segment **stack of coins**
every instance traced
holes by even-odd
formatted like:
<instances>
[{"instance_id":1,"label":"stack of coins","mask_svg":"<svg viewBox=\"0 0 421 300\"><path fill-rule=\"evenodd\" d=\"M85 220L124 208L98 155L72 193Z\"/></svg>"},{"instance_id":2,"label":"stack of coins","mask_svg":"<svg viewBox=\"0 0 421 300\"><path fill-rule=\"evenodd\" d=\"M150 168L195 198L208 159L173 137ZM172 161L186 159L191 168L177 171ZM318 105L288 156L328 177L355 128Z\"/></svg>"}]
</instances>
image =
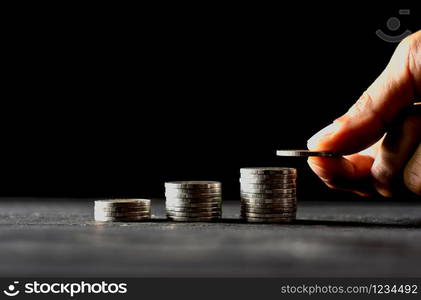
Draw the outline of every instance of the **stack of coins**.
<instances>
[{"instance_id":1,"label":"stack of coins","mask_svg":"<svg viewBox=\"0 0 421 300\"><path fill-rule=\"evenodd\" d=\"M221 183L214 181L174 181L174 182L165 182L166 212L168 219L175 221L184 221L188 222L205 221L214 221L221 218L222 210Z\"/></svg>"},{"instance_id":2,"label":"stack of coins","mask_svg":"<svg viewBox=\"0 0 421 300\"><path fill-rule=\"evenodd\" d=\"M293 221L296 217L296 169L290 168L266 167L268 168L243 168L240 170L241 202L241 217L248 222L259 222L263 223L280 222L288 222Z\"/></svg>"},{"instance_id":3,"label":"stack of coins","mask_svg":"<svg viewBox=\"0 0 421 300\"><path fill-rule=\"evenodd\" d=\"M95 201L94 212L94 216L96 221L124 222L141 221L150 220L151 216L151 201L147 199L116 199L112 200L99 200Z\"/></svg>"}]
</instances>

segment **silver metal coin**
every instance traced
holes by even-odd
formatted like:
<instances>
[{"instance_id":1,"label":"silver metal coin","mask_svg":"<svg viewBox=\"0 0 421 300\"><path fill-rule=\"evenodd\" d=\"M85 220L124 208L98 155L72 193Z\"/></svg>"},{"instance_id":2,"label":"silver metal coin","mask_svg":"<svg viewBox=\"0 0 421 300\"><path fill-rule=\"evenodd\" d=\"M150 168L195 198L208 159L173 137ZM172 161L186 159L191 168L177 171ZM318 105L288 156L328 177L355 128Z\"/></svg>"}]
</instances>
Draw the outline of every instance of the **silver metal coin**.
<instances>
[{"instance_id":1,"label":"silver metal coin","mask_svg":"<svg viewBox=\"0 0 421 300\"><path fill-rule=\"evenodd\" d=\"M168 202L166 201L165 203L166 207L190 207L195 208L193 207L201 208L199 207L205 208L216 207L220 207L222 206L222 202L209 202L197 203L179 202L171 201L173 202Z\"/></svg>"},{"instance_id":2,"label":"silver metal coin","mask_svg":"<svg viewBox=\"0 0 421 300\"><path fill-rule=\"evenodd\" d=\"M110 213L94 212L95 218L104 217L129 217L127 218L136 217L146 217L151 215L150 212L129 213L128 213Z\"/></svg>"},{"instance_id":3,"label":"silver metal coin","mask_svg":"<svg viewBox=\"0 0 421 300\"><path fill-rule=\"evenodd\" d=\"M144 208L140 209L136 209L124 210L119 210L99 209L95 209L94 212L103 213L113 214L114 213L122 214L139 213L144 213L152 211L149 209L151 208Z\"/></svg>"},{"instance_id":4,"label":"silver metal coin","mask_svg":"<svg viewBox=\"0 0 421 300\"><path fill-rule=\"evenodd\" d=\"M241 173L240 176L241 179L250 180L273 180L292 179L296 179L297 177L297 173L295 172L291 173L271 174L251 174Z\"/></svg>"},{"instance_id":5,"label":"silver metal coin","mask_svg":"<svg viewBox=\"0 0 421 300\"><path fill-rule=\"evenodd\" d=\"M264 213L277 212L275 213L282 212L296 212L297 210L297 206L251 206L245 205L239 209L242 212L247 212L245 211L251 212L260 213Z\"/></svg>"},{"instance_id":6,"label":"silver metal coin","mask_svg":"<svg viewBox=\"0 0 421 300\"><path fill-rule=\"evenodd\" d=\"M296 192L296 188L275 189L267 189L253 188L249 187L245 188L241 186L240 192L242 193L255 194L265 194L276 195L295 194Z\"/></svg>"},{"instance_id":7,"label":"silver metal coin","mask_svg":"<svg viewBox=\"0 0 421 300\"><path fill-rule=\"evenodd\" d=\"M184 198L170 197L166 197L166 201L170 202L174 202L193 203L199 203L216 202L220 202L222 201L222 197L215 197L197 198Z\"/></svg>"},{"instance_id":8,"label":"silver metal coin","mask_svg":"<svg viewBox=\"0 0 421 300\"><path fill-rule=\"evenodd\" d=\"M151 201L150 199L109 199L107 200L97 200L95 201L95 205L99 205L116 204L120 205L123 204L137 204L142 205L142 204L146 205L150 205Z\"/></svg>"},{"instance_id":9,"label":"silver metal coin","mask_svg":"<svg viewBox=\"0 0 421 300\"><path fill-rule=\"evenodd\" d=\"M296 184L296 178L273 178L275 179L268 178L270 179L264 178L263 179L257 178L249 178L251 177L245 178L241 177L238 181L242 184L272 184L270 185L277 184Z\"/></svg>"},{"instance_id":10,"label":"silver metal coin","mask_svg":"<svg viewBox=\"0 0 421 300\"><path fill-rule=\"evenodd\" d=\"M241 176L248 176L256 174L269 175L270 175L291 174L296 175L296 169L294 168L273 167L272 167L257 167L253 168L241 168L240 171Z\"/></svg>"},{"instance_id":11,"label":"silver metal coin","mask_svg":"<svg viewBox=\"0 0 421 300\"><path fill-rule=\"evenodd\" d=\"M241 203L240 207L254 208L257 209L284 209L282 208L288 209L297 207L297 203L296 202L282 203L257 203L241 201Z\"/></svg>"},{"instance_id":12,"label":"silver metal coin","mask_svg":"<svg viewBox=\"0 0 421 300\"><path fill-rule=\"evenodd\" d=\"M285 189L296 188L296 183L282 184L271 184L273 183L268 184L264 184L248 183L241 183L241 185L240 185L242 189L253 189L262 190L281 189Z\"/></svg>"},{"instance_id":13,"label":"silver metal coin","mask_svg":"<svg viewBox=\"0 0 421 300\"><path fill-rule=\"evenodd\" d=\"M173 191L188 192L195 193L202 192L217 191L221 191L222 189L222 187L221 186L209 187L202 187L200 186L188 188L184 187L168 186L166 186L165 189L167 191Z\"/></svg>"},{"instance_id":14,"label":"silver metal coin","mask_svg":"<svg viewBox=\"0 0 421 300\"><path fill-rule=\"evenodd\" d=\"M277 156L300 157L318 156L319 157L329 157L333 158L337 157L341 157L342 155L338 153L329 151L320 151L300 150L279 150L276 152Z\"/></svg>"},{"instance_id":15,"label":"silver metal coin","mask_svg":"<svg viewBox=\"0 0 421 300\"><path fill-rule=\"evenodd\" d=\"M165 194L181 195L185 195L212 194L220 194L222 193L222 189L221 188L207 189L178 189L169 188L165 189Z\"/></svg>"},{"instance_id":16,"label":"silver metal coin","mask_svg":"<svg viewBox=\"0 0 421 300\"><path fill-rule=\"evenodd\" d=\"M297 201L296 197L291 197L285 198L287 197L281 198L250 198L252 197L245 198L243 197L240 199L242 203L255 204L295 204L298 202Z\"/></svg>"},{"instance_id":17,"label":"silver metal coin","mask_svg":"<svg viewBox=\"0 0 421 300\"><path fill-rule=\"evenodd\" d=\"M116 199L114 200L97 200L94 205L95 209L112 209L119 208L117 209L128 208L146 207L149 208L152 202L148 199Z\"/></svg>"},{"instance_id":18,"label":"silver metal coin","mask_svg":"<svg viewBox=\"0 0 421 300\"><path fill-rule=\"evenodd\" d=\"M241 191L241 188L240 191L240 196L243 198L248 199L246 198L256 199L260 198L267 199L276 199L291 198L295 198L297 194L296 191L292 191L276 192L275 194L271 193L265 193L249 192Z\"/></svg>"},{"instance_id":19,"label":"silver metal coin","mask_svg":"<svg viewBox=\"0 0 421 300\"><path fill-rule=\"evenodd\" d=\"M221 193L220 191L216 192L202 193L190 193L180 192L166 191L165 194L166 197L175 198L206 198L221 197Z\"/></svg>"},{"instance_id":20,"label":"silver metal coin","mask_svg":"<svg viewBox=\"0 0 421 300\"><path fill-rule=\"evenodd\" d=\"M241 201L241 205L249 207L262 208L272 208L283 207L288 208L293 207L297 207L297 202L289 201L291 202L277 202L273 203L257 202Z\"/></svg>"},{"instance_id":21,"label":"silver metal coin","mask_svg":"<svg viewBox=\"0 0 421 300\"><path fill-rule=\"evenodd\" d=\"M168 189L204 189L221 188L221 182L215 181L174 181L170 182L165 182L165 188Z\"/></svg>"},{"instance_id":22,"label":"silver metal coin","mask_svg":"<svg viewBox=\"0 0 421 300\"><path fill-rule=\"evenodd\" d=\"M123 207L96 207L93 209L106 212L122 212L141 211L148 211L150 210L150 206L127 206Z\"/></svg>"},{"instance_id":23,"label":"silver metal coin","mask_svg":"<svg viewBox=\"0 0 421 300\"><path fill-rule=\"evenodd\" d=\"M296 212L298 208L294 207L290 207L286 208L285 207L269 208L265 208L251 207L245 206L241 208L241 210L242 212L259 213L267 214L272 213L284 213L282 212L289 213Z\"/></svg>"},{"instance_id":24,"label":"silver metal coin","mask_svg":"<svg viewBox=\"0 0 421 300\"><path fill-rule=\"evenodd\" d=\"M179 203L181 204L166 203L166 208L204 208L208 209L209 208L218 208L222 207L222 204L220 203L215 203L197 204L191 204Z\"/></svg>"},{"instance_id":25,"label":"silver metal coin","mask_svg":"<svg viewBox=\"0 0 421 300\"><path fill-rule=\"evenodd\" d=\"M221 218L219 217L183 217L167 216L168 219L173 221L186 222L208 222L217 221Z\"/></svg>"},{"instance_id":26,"label":"silver metal coin","mask_svg":"<svg viewBox=\"0 0 421 300\"><path fill-rule=\"evenodd\" d=\"M199 208L181 207L170 207L166 208L167 211L180 212L184 212L189 213L189 212L193 213L206 212L221 212L221 207Z\"/></svg>"},{"instance_id":27,"label":"silver metal coin","mask_svg":"<svg viewBox=\"0 0 421 300\"><path fill-rule=\"evenodd\" d=\"M167 216L182 217L217 217L222 215L222 213L220 212L200 212L196 213L186 212L177 212L169 210L167 210L166 213Z\"/></svg>"},{"instance_id":28,"label":"silver metal coin","mask_svg":"<svg viewBox=\"0 0 421 300\"><path fill-rule=\"evenodd\" d=\"M291 204L286 205L282 204L262 204L258 205L250 204L243 203L241 206L241 209L254 209L258 210L260 209L275 210L279 210L296 209L297 207L297 205Z\"/></svg>"}]
</instances>

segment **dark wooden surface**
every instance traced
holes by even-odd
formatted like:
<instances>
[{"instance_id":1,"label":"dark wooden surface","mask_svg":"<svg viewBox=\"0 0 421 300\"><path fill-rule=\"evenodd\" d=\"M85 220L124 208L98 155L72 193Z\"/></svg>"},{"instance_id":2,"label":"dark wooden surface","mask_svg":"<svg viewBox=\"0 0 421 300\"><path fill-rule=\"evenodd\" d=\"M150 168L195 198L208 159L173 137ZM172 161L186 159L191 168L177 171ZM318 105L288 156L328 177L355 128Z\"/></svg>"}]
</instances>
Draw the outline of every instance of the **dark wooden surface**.
<instances>
[{"instance_id":1,"label":"dark wooden surface","mask_svg":"<svg viewBox=\"0 0 421 300\"><path fill-rule=\"evenodd\" d=\"M421 276L421 203L368 203L315 202L299 204L297 223L285 225L245 224L238 220L239 208L238 202L226 202L224 206L224 219L219 223L175 223L164 220L164 203L161 199L153 202L154 221L144 223L128 223L98 224L93 221L93 200L75 201L63 199L37 199L30 201L15 199L1 199L0 204L0 275L5 276L145 276L149 277L172 276L386 276Z\"/></svg>"}]
</instances>

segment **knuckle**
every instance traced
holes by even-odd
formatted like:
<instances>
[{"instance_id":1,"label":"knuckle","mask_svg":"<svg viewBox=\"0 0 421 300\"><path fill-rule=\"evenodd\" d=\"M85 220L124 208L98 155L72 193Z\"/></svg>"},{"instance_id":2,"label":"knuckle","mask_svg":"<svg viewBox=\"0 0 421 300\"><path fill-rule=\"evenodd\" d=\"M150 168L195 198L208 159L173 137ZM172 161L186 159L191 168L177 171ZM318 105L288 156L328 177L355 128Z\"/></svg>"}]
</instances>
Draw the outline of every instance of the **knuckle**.
<instances>
[{"instance_id":1,"label":"knuckle","mask_svg":"<svg viewBox=\"0 0 421 300\"><path fill-rule=\"evenodd\" d=\"M348 121L352 120L350 119L361 118L362 120L367 119L371 119L376 121L380 123L380 125L387 123L384 119L383 115L378 112L375 108L375 104L368 90L366 90L347 112L346 115L351 118L347 118Z\"/></svg>"},{"instance_id":2,"label":"knuckle","mask_svg":"<svg viewBox=\"0 0 421 300\"><path fill-rule=\"evenodd\" d=\"M396 167L391 164L383 162L384 163L378 163L374 164L371 168L371 174L375 181L377 181L383 184L389 185L396 177L399 171L397 167Z\"/></svg>"},{"instance_id":3,"label":"knuckle","mask_svg":"<svg viewBox=\"0 0 421 300\"><path fill-rule=\"evenodd\" d=\"M373 106L372 99L366 90L361 96L348 111L348 115L353 115L351 116L364 114L371 111Z\"/></svg>"},{"instance_id":4,"label":"knuckle","mask_svg":"<svg viewBox=\"0 0 421 300\"><path fill-rule=\"evenodd\" d=\"M407 58L408 62L408 65L409 69L414 71L419 69L421 65L421 62L419 58L421 54L421 31L419 31L415 33L406 37L406 38L402 40L398 46L398 52L402 53L402 56Z\"/></svg>"}]
</instances>

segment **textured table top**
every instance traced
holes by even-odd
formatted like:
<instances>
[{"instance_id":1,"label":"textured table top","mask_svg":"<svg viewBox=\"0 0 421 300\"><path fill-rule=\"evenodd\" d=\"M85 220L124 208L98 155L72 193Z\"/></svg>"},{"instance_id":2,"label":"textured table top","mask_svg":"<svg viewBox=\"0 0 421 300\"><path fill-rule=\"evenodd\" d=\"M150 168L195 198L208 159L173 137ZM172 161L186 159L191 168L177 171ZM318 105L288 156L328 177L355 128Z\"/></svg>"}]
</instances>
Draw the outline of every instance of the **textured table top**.
<instances>
[{"instance_id":1,"label":"textured table top","mask_svg":"<svg viewBox=\"0 0 421 300\"><path fill-rule=\"evenodd\" d=\"M100 224L93 221L93 200L39 199L20 200L0 199L0 275L5 276L84 276L122 277L126 276L147 277L197 277L222 277L243 276L247 277L338 276L421 276L421 203L360 202L356 203L326 202L299 202L297 223L292 224L246 224L238 220L240 202L224 202L223 219L220 223L177 223L164 220L164 202L160 200L153 201L153 221L145 223L124 223Z\"/></svg>"}]
</instances>

